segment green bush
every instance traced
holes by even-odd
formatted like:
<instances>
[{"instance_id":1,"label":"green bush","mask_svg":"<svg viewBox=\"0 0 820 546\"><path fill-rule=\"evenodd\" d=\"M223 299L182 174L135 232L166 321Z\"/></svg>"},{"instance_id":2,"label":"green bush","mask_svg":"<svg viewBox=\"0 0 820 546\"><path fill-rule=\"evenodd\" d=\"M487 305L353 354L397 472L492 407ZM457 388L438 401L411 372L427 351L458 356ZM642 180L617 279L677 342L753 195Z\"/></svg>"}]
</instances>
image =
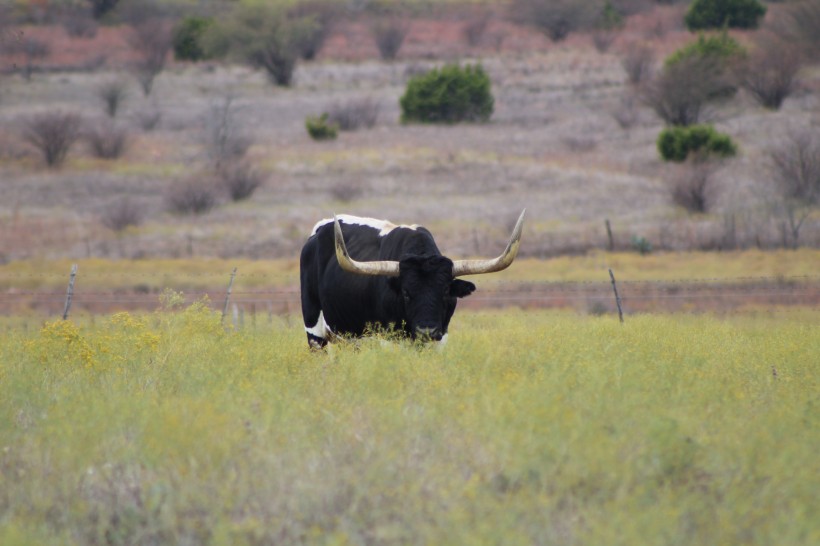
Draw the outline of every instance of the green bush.
<instances>
[{"instance_id":1,"label":"green bush","mask_svg":"<svg viewBox=\"0 0 820 546\"><path fill-rule=\"evenodd\" d=\"M757 0L694 0L685 16L686 27L691 31L726 27L748 29L757 27L759 20L766 14L766 7Z\"/></svg>"},{"instance_id":2,"label":"green bush","mask_svg":"<svg viewBox=\"0 0 820 546\"><path fill-rule=\"evenodd\" d=\"M328 114L325 113L318 117L307 117L305 123L308 134L315 140L331 140L336 138L338 134L338 124L328 122Z\"/></svg>"},{"instance_id":3,"label":"green bush","mask_svg":"<svg viewBox=\"0 0 820 546\"><path fill-rule=\"evenodd\" d=\"M696 41L690 43L677 50L665 59L665 65L668 66L690 59L712 59L721 63L725 63L744 57L746 52L740 43L725 32L720 33L708 36L701 34Z\"/></svg>"},{"instance_id":4,"label":"green bush","mask_svg":"<svg viewBox=\"0 0 820 546\"><path fill-rule=\"evenodd\" d=\"M657 141L658 150L663 159L667 161L683 162L692 154L717 156L722 157L730 157L736 155L737 148L730 136L716 131L711 125L701 124L697 125L668 127L661 132Z\"/></svg>"},{"instance_id":5,"label":"green bush","mask_svg":"<svg viewBox=\"0 0 820 546\"><path fill-rule=\"evenodd\" d=\"M202 42L202 38L205 33L214 23L213 19L209 17L190 16L185 18L176 25L173 32L173 46L175 58L181 60L197 61L209 58L208 53L204 47Z\"/></svg>"},{"instance_id":6,"label":"green bush","mask_svg":"<svg viewBox=\"0 0 820 546\"><path fill-rule=\"evenodd\" d=\"M463 67L456 65L447 65L439 69L435 69L413 78L408 82L405 93L400 100L402 122L453 123L464 121L474 122L487 121L492 114L494 103L490 88L490 79L480 65L470 65Z\"/></svg>"}]
</instances>

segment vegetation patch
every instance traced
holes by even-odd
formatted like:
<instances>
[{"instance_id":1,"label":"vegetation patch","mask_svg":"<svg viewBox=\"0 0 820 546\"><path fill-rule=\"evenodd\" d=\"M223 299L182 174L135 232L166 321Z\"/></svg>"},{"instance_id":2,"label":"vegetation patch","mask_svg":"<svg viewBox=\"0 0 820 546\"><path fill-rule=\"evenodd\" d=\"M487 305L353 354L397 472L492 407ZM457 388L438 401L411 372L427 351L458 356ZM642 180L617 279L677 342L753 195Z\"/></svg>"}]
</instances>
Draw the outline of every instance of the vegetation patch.
<instances>
[{"instance_id":1,"label":"vegetation patch","mask_svg":"<svg viewBox=\"0 0 820 546\"><path fill-rule=\"evenodd\" d=\"M469 65L462 67L458 65L446 65L410 79L405 92L400 101L402 122L446 123L469 122L483 122L488 120L493 113L494 101L490 90L491 82L481 65Z\"/></svg>"},{"instance_id":2,"label":"vegetation patch","mask_svg":"<svg viewBox=\"0 0 820 546\"><path fill-rule=\"evenodd\" d=\"M730 136L717 131L710 125L701 124L682 127L678 126L668 127L661 131L657 141L657 147L662 158L667 161L683 162L690 157L697 156L704 158L709 156L714 157L731 157L737 154L737 147Z\"/></svg>"},{"instance_id":3,"label":"vegetation patch","mask_svg":"<svg viewBox=\"0 0 820 546\"><path fill-rule=\"evenodd\" d=\"M171 292L162 311L146 315L116 314L86 326L59 320L29 332L0 330L0 519L0 543L91 544L105 536L110 543L285 544L349 543L368 536L376 543L482 544L546 542L559 535L579 544L668 544L670 530L687 543L732 545L753 536L762 544L799 545L820 532L818 520L808 511L820 482L814 469L820 426L815 408L820 315L815 311L775 317L629 316L623 325L613 316L583 317L567 314L506 312L457 314L444 350L377 337L333 346L328 352L308 351L301 326L280 321L273 326L232 332L203 301L185 308Z\"/></svg>"}]
</instances>

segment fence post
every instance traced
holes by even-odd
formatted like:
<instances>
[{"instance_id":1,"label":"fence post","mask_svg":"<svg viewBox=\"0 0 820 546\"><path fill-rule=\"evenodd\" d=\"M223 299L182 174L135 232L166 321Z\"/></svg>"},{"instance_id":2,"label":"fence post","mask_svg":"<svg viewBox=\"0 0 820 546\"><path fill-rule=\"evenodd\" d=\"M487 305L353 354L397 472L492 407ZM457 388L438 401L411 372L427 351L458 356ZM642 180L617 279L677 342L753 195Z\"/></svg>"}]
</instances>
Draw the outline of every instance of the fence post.
<instances>
[{"instance_id":1,"label":"fence post","mask_svg":"<svg viewBox=\"0 0 820 546\"><path fill-rule=\"evenodd\" d=\"M614 249L614 242L613 235L609 219L605 219L605 225L607 233L608 239L608 248L610 252L615 250Z\"/></svg>"},{"instance_id":2,"label":"fence post","mask_svg":"<svg viewBox=\"0 0 820 546\"><path fill-rule=\"evenodd\" d=\"M72 301L75 281L78 268L77 264L73 264L71 269L65 304L62 319L67 320L69 313Z\"/></svg>"},{"instance_id":3,"label":"fence post","mask_svg":"<svg viewBox=\"0 0 820 546\"><path fill-rule=\"evenodd\" d=\"M228 309L232 287L237 270L237 268L234 268L231 274L229 284L227 290L224 304L221 318L221 322L224 322L224 319L228 311Z\"/></svg>"},{"instance_id":4,"label":"fence post","mask_svg":"<svg viewBox=\"0 0 820 546\"><path fill-rule=\"evenodd\" d=\"M619 319L622 324L624 322L623 317L620 297L618 293L615 278L613 272L611 268L608 269L615 297L619 315Z\"/></svg>"}]
</instances>

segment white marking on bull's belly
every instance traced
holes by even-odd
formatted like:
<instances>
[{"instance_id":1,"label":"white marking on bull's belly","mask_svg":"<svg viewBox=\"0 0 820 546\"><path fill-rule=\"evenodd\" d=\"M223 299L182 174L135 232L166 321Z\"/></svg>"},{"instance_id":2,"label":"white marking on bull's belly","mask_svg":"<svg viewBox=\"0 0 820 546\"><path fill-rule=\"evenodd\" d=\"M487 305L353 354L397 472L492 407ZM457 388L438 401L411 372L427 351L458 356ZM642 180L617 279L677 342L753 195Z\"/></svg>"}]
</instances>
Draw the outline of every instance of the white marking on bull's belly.
<instances>
[{"instance_id":1,"label":"white marking on bull's belly","mask_svg":"<svg viewBox=\"0 0 820 546\"><path fill-rule=\"evenodd\" d=\"M448 334L444 334L441 339L438 343L438 347L441 348L442 348L446 345L448 337Z\"/></svg>"},{"instance_id":2,"label":"white marking on bull's belly","mask_svg":"<svg viewBox=\"0 0 820 546\"><path fill-rule=\"evenodd\" d=\"M311 327L305 326L305 331L310 334L322 339L326 339L328 336L328 334L332 334L332 331L325 321L322 310L320 313L316 324Z\"/></svg>"},{"instance_id":3,"label":"white marking on bull's belly","mask_svg":"<svg viewBox=\"0 0 820 546\"><path fill-rule=\"evenodd\" d=\"M373 228L379 231L379 236L385 236L398 227L408 228L414 230L420 227L416 224L410 225L396 225L386 220L382 220L371 218L361 217L350 215L342 214L337 216L340 222L349 225L359 225ZM328 218L318 221L310 234L313 235L323 226L333 222L333 218Z\"/></svg>"}]
</instances>

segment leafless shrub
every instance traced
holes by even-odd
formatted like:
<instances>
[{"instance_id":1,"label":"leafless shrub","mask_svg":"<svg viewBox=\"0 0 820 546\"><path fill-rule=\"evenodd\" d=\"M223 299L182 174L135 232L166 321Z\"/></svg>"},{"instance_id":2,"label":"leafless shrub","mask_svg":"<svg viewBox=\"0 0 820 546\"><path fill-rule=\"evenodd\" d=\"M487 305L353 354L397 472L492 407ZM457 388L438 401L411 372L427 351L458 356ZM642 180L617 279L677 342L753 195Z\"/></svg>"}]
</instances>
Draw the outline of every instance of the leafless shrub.
<instances>
[{"instance_id":1,"label":"leafless shrub","mask_svg":"<svg viewBox=\"0 0 820 546\"><path fill-rule=\"evenodd\" d=\"M166 61L173 44L171 23L158 13L147 14L143 13L136 13L131 15L131 32L128 40L137 57L132 66L133 72L146 96L151 93L155 77L164 69Z\"/></svg>"},{"instance_id":2,"label":"leafless shrub","mask_svg":"<svg viewBox=\"0 0 820 546\"><path fill-rule=\"evenodd\" d=\"M340 5L332 0L300 0L288 12L288 19L298 20L309 19L314 23L297 37L298 47L302 58L308 60L314 59L323 46L332 29L333 24L340 14Z\"/></svg>"},{"instance_id":3,"label":"leafless shrub","mask_svg":"<svg viewBox=\"0 0 820 546\"><path fill-rule=\"evenodd\" d=\"M462 30L462 34L465 40L470 47L477 47L483 42L493 15L491 11L486 10L481 13L471 18L464 26Z\"/></svg>"},{"instance_id":4,"label":"leafless shrub","mask_svg":"<svg viewBox=\"0 0 820 546\"><path fill-rule=\"evenodd\" d=\"M160 109L154 106L139 111L135 114L137 122L143 131L151 131L157 128L162 118L162 113Z\"/></svg>"},{"instance_id":5,"label":"leafless shrub","mask_svg":"<svg viewBox=\"0 0 820 546\"><path fill-rule=\"evenodd\" d=\"M98 28L98 24L93 18L91 10L85 7L71 6L62 10L60 17L60 21L67 34L74 38L92 38L96 36Z\"/></svg>"},{"instance_id":6,"label":"leafless shrub","mask_svg":"<svg viewBox=\"0 0 820 546\"><path fill-rule=\"evenodd\" d=\"M378 20L371 26L371 31L382 59L387 60L392 60L396 58L399 51L409 30L409 24L406 19L397 16Z\"/></svg>"},{"instance_id":7,"label":"leafless shrub","mask_svg":"<svg viewBox=\"0 0 820 546\"><path fill-rule=\"evenodd\" d=\"M87 0L91 7L92 14L95 19L100 19L111 11L116 7L120 0Z\"/></svg>"},{"instance_id":8,"label":"leafless shrub","mask_svg":"<svg viewBox=\"0 0 820 546\"><path fill-rule=\"evenodd\" d=\"M205 134L208 151L211 160L216 165L241 159L253 143L253 139L241 128L236 118L237 107L233 104L233 96L225 96L221 102L211 104L206 117L206 129Z\"/></svg>"},{"instance_id":9,"label":"leafless shrub","mask_svg":"<svg viewBox=\"0 0 820 546\"><path fill-rule=\"evenodd\" d=\"M330 189L330 194L337 200L345 203L350 202L360 197L364 194L364 186L359 180L342 180L333 184Z\"/></svg>"},{"instance_id":10,"label":"leafless shrub","mask_svg":"<svg viewBox=\"0 0 820 546\"><path fill-rule=\"evenodd\" d=\"M801 67L800 53L797 47L778 38L770 37L759 43L757 48L746 58L740 69L741 75L741 84L759 104L767 108L775 110L779 109L783 101L794 91L796 84L796 76Z\"/></svg>"},{"instance_id":11,"label":"leafless shrub","mask_svg":"<svg viewBox=\"0 0 820 546\"><path fill-rule=\"evenodd\" d=\"M366 128L371 128L375 125L379 115L380 105L378 101L370 97L353 99L343 103L335 103L328 107L327 111L329 123L338 125L340 131L353 131L363 127Z\"/></svg>"},{"instance_id":12,"label":"leafless shrub","mask_svg":"<svg viewBox=\"0 0 820 546\"><path fill-rule=\"evenodd\" d=\"M510 13L512 20L524 24L533 26L542 32L555 42L561 41L572 32L585 28L592 22L595 16L597 5L592 2L573 0L513 0L510 6Z\"/></svg>"},{"instance_id":13,"label":"leafless shrub","mask_svg":"<svg viewBox=\"0 0 820 546\"><path fill-rule=\"evenodd\" d=\"M77 114L60 112L49 112L38 114L24 122L23 138L41 152L47 166L55 168L61 165L71 147L80 135L82 124L81 118Z\"/></svg>"},{"instance_id":14,"label":"leafless shrub","mask_svg":"<svg viewBox=\"0 0 820 546\"><path fill-rule=\"evenodd\" d=\"M781 145L770 152L769 157L774 181L777 186L781 200L781 207L786 217L791 234L793 246L797 247L800 230L813 208L820 205L820 138L808 129L800 131L792 131Z\"/></svg>"},{"instance_id":15,"label":"leafless shrub","mask_svg":"<svg viewBox=\"0 0 820 546\"><path fill-rule=\"evenodd\" d=\"M217 173L219 180L221 186L226 190L232 201L240 201L248 198L263 184L264 180L263 175L249 164L245 162L233 162L219 167Z\"/></svg>"},{"instance_id":16,"label":"leafless shrub","mask_svg":"<svg viewBox=\"0 0 820 546\"><path fill-rule=\"evenodd\" d=\"M7 54L14 55L19 55L23 57L23 61L19 66L20 72L27 81L31 79L37 61L49 55L50 51L49 45L45 42L22 32L20 33L11 33L11 36L2 36L0 42L1 51Z\"/></svg>"},{"instance_id":17,"label":"leafless shrub","mask_svg":"<svg viewBox=\"0 0 820 546\"><path fill-rule=\"evenodd\" d=\"M632 42L627 46L621 59L621 65L626 73L628 82L634 86L640 85L651 78L653 65L655 56L654 49L645 43Z\"/></svg>"},{"instance_id":18,"label":"leafless shrub","mask_svg":"<svg viewBox=\"0 0 820 546\"><path fill-rule=\"evenodd\" d=\"M611 47L617 35L617 31L612 29L602 28L597 28L592 30L592 39L595 49L600 53L606 53Z\"/></svg>"},{"instance_id":19,"label":"leafless shrub","mask_svg":"<svg viewBox=\"0 0 820 546\"><path fill-rule=\"evenodd\" d=\"M768 26L787 42L799 48L806 58L815 61L820 60L820 8L820 0L804 0L789 3L779 11L780 17L775 17Z\"/></svg>"},{"instance_id":20,"label":"leafless shrub","mask_svg":"<svg viewBox=\"0 0 820 546\"><path fill-rule=\"evenodd\" d=\"M568 136L563 138L562 141L569 151L575 153L583 153L591 151L597 147L598 143L597 139L588 135L578 135L574 136Z\"/></svg>"},{"instance_id":21,"label":"leafless shrub","mask_svg":"<svg viewBox=\"0 0 820 546\"><path fill-rule=\"evenodd\" d=\"M103 120L93 127L86 129L85 133L85 137L94 156L103 159L115 159L120 157L124 152L127 146L129 136L127 131L123 128L116 126L111 120Z\"/></svg>"},{"instance_id":22,"label":"leafless shrub","mask_svg":"<svg viewBox=\"0 0 820 546\"><path fill-rule=\"evenodd\" d=\"M126 197L107 207L103 213L100 221L106 227L117 233L119 233L132 226L137 226L141 224L145 217L145 209L130 198Z\"/></svg>"},{"instance_id":23,"label":"leafless shrub","mask_svg":"<svg viewBox=\"0 0 820 546\"><path fill-rule=\"evenodd\" d=\"M668 125L690 125L699 121L707 103L727 96L727 91L731 86L727 79L726 70L719 60L710 56L685 58L674 63L667 63L662 71L644 85L641 91L644 100Z\"/></svg>"},{"instance_id":24,"label":"leafless shrub","mask_svg":"<svg viewBox=\"0 0 820 546\"><path fill-rule=\"evenodd\" d=\"M670 191L674 203L693 213L704 213L710 210L715 198L715 179L714 175L717 169L717 162L706 160L699 158L693 158L681 165L674 167L670 182Z\"/></svg>"},{"instance_id":25,"label":"leafless shrub","mask_svg":"<svg viewBox=\"0 0 820 546\"><path fill-rule=\"evenodd\" d=\"M111 118L115 117L121 104L128 95L127 87L124 81L115 78L104 83L97 88L97 95L103 103L106 114Z\"/></svg>"},{"instance_id":26,"label":"leafless shrub","mask_svg":"<svg viewBox=\"0 0 820 546\"><path fill-rule=\"evenodd\" d=\"M635 98L631 95L623 96L619 105L611 111L611 116L618 124L621 129L625 130L629 130L637 123L639 111Z\"/></svg>"},{"instance_id":27,"label":"leafless shrub","mask_svg":"<svg viewBox=\"0 0 820 546\"><path fill-rule=\"evenodd\" d=\"M174 213L198 215L208 212L217 204L217 189L215 181L211 176L200 174L176 180L165 193L165 200L168 210Z\"/></svg>"}]
</instances>

